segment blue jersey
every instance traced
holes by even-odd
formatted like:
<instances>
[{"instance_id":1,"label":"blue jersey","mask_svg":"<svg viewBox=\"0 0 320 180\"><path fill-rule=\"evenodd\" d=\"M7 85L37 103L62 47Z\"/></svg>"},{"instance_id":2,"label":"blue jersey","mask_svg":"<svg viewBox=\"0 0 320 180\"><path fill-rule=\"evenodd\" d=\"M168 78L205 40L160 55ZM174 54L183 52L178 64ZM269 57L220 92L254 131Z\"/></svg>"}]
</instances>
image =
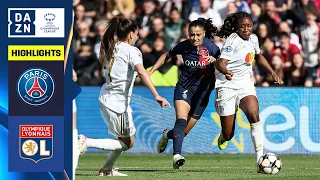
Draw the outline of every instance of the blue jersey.
<instances>
[{"instance_id":1,"label":"blue jersey","mask_svg":"<svg viewBox=\"0 0 320 180\"><path fill-rule=\"evenodd\" d=\"M208 62L204 56L212 56L218 59L220 55L220 50L218 46L210 40L204 37L202 44L198 47L191 44L189 40L186 40L179 43L168 52L171 57L178 55L178 54L182 55L184 63L183 69L181 75L180 73L179 79L177 85L181 86L186 89L194 93L196 92L199 86L205 84L209 86L214 86L215 80L215 71L214 64ZM205 88L207 87L202 87Z\"/></svg>"}]
</instances>

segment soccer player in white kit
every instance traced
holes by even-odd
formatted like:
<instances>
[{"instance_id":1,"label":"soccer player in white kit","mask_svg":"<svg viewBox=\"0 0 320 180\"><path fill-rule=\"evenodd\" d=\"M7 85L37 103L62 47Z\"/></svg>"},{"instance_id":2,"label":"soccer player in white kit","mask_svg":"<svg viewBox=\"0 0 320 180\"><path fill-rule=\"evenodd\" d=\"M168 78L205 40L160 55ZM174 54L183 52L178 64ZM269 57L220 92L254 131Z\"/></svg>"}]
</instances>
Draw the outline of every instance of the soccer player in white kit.
<instances>
[{"instance_id":1,"label":"soccer player in white kit","mask_svg":"<svg viewBox=\"0 0 320 180\"><path fill-rule=\"evenodd\" d=\"M80 153L83 154L86 150L87 147L102 149L111 151L104 165L99 172L99 176L127 176L127 175L119 172L113 168L115 162L123 151L130 149L134 143L134 135L136 130L134 124L132 116L132 110L129 104L135 79L139 74L139 76L150 90L161 107L170 106L169 102L158 94L151 81L148 73L143 66L142 57L140 50L133 46L138 38L138 26L131 20L115 17L108 23L106 31L101 41L100 60L101 65L106 69L105 75L106 79L106 83L102 86L99 97L100 110L104 113L106 123L108 126L108 132L118 138L116 139L90 139L83 135L79 135L80 147Z\"/></svg>"},{"instance_id":2,"label":"soccer player in white kit","mask_svg":"<svg viewBox=\"0 0 320 180\"><path fill-rule=\"evenodd\" d=\"M216 67L218 71L216 83L216 92L215 107L220 118L222 129L218 142L218 147L223 151L227 146L227 142L232 139L234 134L235 122L235 116L238 106L245 114L250 123L251 135L256 153L257 161L263 154L263 130L259 118L259 110L255 87L251 79L250 74L252 68L252 64L254 60L270 73L277 84L282 85L283 83L282 79L275 73L260 51L258 39L256 35L252 33L253 22L251 16L247 13L243 12L239 12L230 15L226 18L222 27L218 34L222 38L226 38L225 44L222 46L221 55L217 62ZM257 172L261 172L259 168Z\"/></svg>"}]
</instances>

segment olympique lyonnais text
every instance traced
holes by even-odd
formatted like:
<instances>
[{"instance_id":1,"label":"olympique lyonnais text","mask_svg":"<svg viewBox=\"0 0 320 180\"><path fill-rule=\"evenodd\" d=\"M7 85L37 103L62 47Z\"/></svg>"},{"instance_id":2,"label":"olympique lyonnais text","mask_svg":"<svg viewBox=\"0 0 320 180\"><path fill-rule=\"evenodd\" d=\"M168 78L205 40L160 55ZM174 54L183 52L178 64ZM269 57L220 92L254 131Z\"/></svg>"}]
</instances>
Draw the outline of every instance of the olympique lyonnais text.
<instances>
[{"instance_id":1,"label":"olympique lyonnais text","mask_svg":"<svg viewBox=\"0 0 320 180\"><path fill-rule=\"evenodd\" d=\"M44 137L52 137L52 133L53 129L52 125L40 125L42 126L36 125L21 125L20 128L20 137L23 138L27 138Z\"/></svg>"},{"instance_id":2,"label":"olympique lyonnais text","mask_svg":"<svg viewBox=\"0 0 320 180\"><path fill-rule=\"evenodd\" d=\"M22 50L14 49L14 51L13 49L11 53L13 57L14 56L59 56L61 55L61 51L59 50L52 50L54 49L46 50Z\"/></svg>"}]
</instances>

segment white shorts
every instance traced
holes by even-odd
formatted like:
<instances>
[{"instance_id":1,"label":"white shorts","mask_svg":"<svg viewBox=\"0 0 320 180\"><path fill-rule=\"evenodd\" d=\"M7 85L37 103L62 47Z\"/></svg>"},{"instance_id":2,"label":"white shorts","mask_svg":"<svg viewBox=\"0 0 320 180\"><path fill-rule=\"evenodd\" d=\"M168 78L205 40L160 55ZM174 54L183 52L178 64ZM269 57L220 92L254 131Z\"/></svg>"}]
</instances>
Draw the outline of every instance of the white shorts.
<instances>
[{"instance_id":1,"label":"white shorts","mask_svg":"<svg viewBox=\"0 0 320 180\"><path fill-rule=\"evenodd\" d=\"M135 134L136 130L134 125L131 108L128 108L125 112L120 114L106 107L99 101L101 111L103 112L104 118L103 118L108 127L108 133L117 137L129 137Z\"/></svg>"},{"instance_id":2,"label":"white shorts","mask_svg":"<svg viewBox=\"0 0 320 180\"><path fill-rule=\"evenodd\" d=\"M227 116L235 114L237 110L241 100L243 98L250 95L256 96L256 90L254 85L247 85L240 89L234 89L230 88L222 87L216 89L215 106L217 112L219 116Z\"/></svg>"},{"instance_id":3,"label":"white shorts","mask_svg":"<svg viewBox=\"0 0 320 180\"><path fill-rule=\"evenodd\" d=\"M76 112L77 112L77 108L75 99L74 98L73 103L72 107L73 113Z\"/></svg>"}]
</instances>

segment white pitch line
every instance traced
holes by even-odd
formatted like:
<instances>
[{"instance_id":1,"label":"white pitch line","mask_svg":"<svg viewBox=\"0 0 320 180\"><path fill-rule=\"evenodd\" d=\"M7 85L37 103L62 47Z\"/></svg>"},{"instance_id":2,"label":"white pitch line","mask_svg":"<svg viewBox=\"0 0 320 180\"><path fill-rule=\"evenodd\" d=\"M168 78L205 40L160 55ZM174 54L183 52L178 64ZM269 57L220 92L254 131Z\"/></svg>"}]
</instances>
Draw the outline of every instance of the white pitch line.
<instances>
[{"instance_id":1,"label":"white pitch line","mask_svg":"<svg viewBox=\"0 0 320 180\"><path fill-rule=\"evenodd\" d=\"M209 169L207 168L212 169L256 169L253 167L246 167L240 166L242 167L227 167L224 166L220 167L182 167L182 169ZM122 168L129 169L145 169L143 168L148 169L173 169L170 167L124 167ZM283 169L298 170L320 170L320 168L305 168L307 167L301 168L292 168L282 167Z\"/></svg>"},{"instance_id":2,"label":"white pitch line","mask_svg":"<svg viewBox=\"0 0 320 180\"><path fill-rule=\"evenodd\" d=\"M215 166L209 167L187 167L185 166L181 168L184 169L217 169L255 169L255 166L251 167L242 167L244 166L238 167L229 167L223 166L219 167ZM125 171L127 169L152 169L156 170L159 169L163 170L167 169L170 170L173 168L171 167L140 167L136 166L134 167L128 166L130 167L116 167L124 170L122 171ZM294 168L282 167L282 169L297 170L320 170L320 168L305 168L307 167L301 168ZM93 168L101 168L97 166L98 167L90 167Z\"/></svg>"}]
</instances>

